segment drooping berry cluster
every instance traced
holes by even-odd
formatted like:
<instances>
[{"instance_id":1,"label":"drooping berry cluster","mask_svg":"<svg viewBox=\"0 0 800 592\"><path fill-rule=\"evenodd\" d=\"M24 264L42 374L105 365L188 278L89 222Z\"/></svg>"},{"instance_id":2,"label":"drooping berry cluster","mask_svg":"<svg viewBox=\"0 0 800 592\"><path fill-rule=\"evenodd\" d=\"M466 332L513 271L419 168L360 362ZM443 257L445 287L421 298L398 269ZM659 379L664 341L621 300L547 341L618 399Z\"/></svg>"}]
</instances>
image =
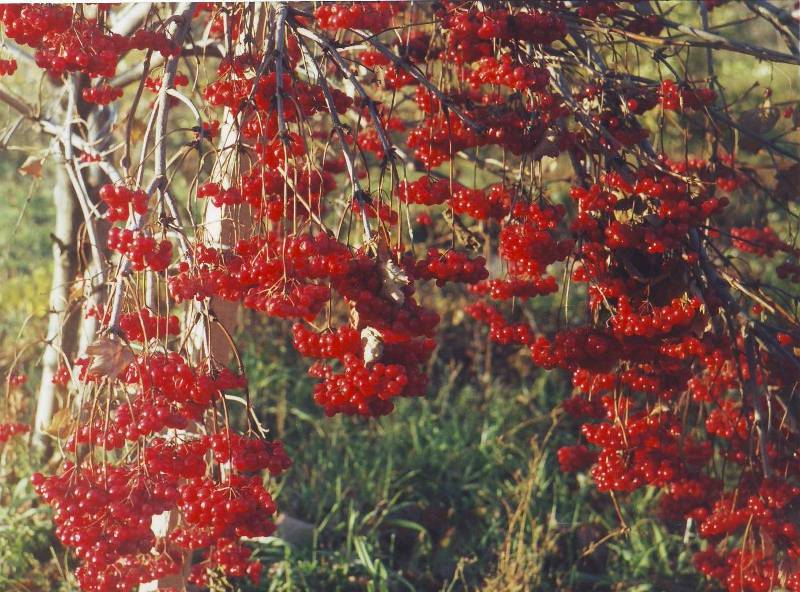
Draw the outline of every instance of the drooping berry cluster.
<instances>
[{"instance_id":1,"label":"drooping berry cluster","mask_svg":"<svg viewBox=\"0 0 800 592\"><path fill-rule=\"evenodd\" d=\"M142 215L146 213L148 208L148 197L145 191L140 189L134 190L121 186L117 186L108 184L101 187L99 194L100 198L108 207L106 215L109 222L126 221L130 214L131 210L136 213Z\"/></svg>"},{"instance_id":2,"label":"drooping berry cluster","mask_svg":"<svg viewBox=\"0 0 800 592\"><path fill-rule=\"evenodd\" d=\"M0 423L0 444L7 442L11 438L16 435L27 433L30 430L28 425L16 422L12 422L8 423Z\"/></svg>"},{"instance_id":3,"label":"drooping berry cluster","mask_svg":"<svg viewBox=\"0 0 800 592\"><path fill-rule=\"evenodd\" d=\"M466 254L451 250L443 254L437 249L430 249L425 259L415 261L411 274L416 278L423 280L435 279L437 286L443 286L449 282L455 282L469 284L474 284L489 277L485 266L487 261L482 257L477 257L471 260Z\"/></svg>"},{"instance_id":4,"label":"drooping berry cluster","mask_svg":"<svg viewBox=\"0 0 800 592\"><path fill-rule=\"evenodd\" d=\"M0 76L12 75L16 72L17 68L17 64L16 60L12 59L4 60L0 58Z\"/></svg>"},{"instance_id":5,"label":"drooping berry cluster","mask_svg":"<svg viewBox=\"0 0 800 592\"><path fill-rule=\"evenodd\" d=\"M180 324L179 319L176 315L164 316L154 315L148 308L143 308L136 313L122 314L119 320L119 329L124 333L126 338L130 341L134 341L145 342L153 338L162 340L168 336L180 334Z\"/></svg>"},{"instance_id":6,"label":"drooping berry cluster","mask_svg":"<svg viewBox=\"0 0 800 592\"><path fill-rule=\"evenodd\" d=\"M123 93L122 89L115 88L109 85L99 85L82 90L82 96L83 100L89 103L101 105L107 105L121 97Z\"/></svg>"},{"instance_id":7,"label":"drooping berry cluster","mask_svg":"<svg viewBox=\"0 0 800 592\"><path fill-rule=\"evenodd\" d=\"M713 104L716 99L716 94L711 88L703 88L695 89L683 88L674 81L670 80L663 80L661 87L661 103L665 109L669 110L680 111L687 109L695 110L700 109L707 105Z\"/></svg>"},{"instance_id":8,"label":"drooping berry cluster","mask_svg":"<svg viewBox=\"0 0 800 592\"><path fill-rule=\"evenodd\" d=\"M797 251L778 237L773 229L769 227L762 228L750 227L738 227L731 229L732 241L733 246L741 251L771 258L778 252L782 252L797 253Z\"/></svg>"},{"instance_id":9,"label":"drooping berry cluster","mask_svg":"<svg viewBox=\"0 0 800 592\"><path fill-rule=\"evenodd\" d=\"M314 13L320 28L328 30L349 29L361 29L373 32L379 32L388 28L392 18L398 11L398 7L392 3L374 2L341 2L343 3L321 5Z\"/></svg>"},{"instance_id":10,"label":"drooping berry cluster","mask_svg":"<svg viewBox=\"0 0 800 592\"><path fill-rule=\"evenodd\" d=\"M510 54L503 54L499 60L493 57L483 58L477 62L477 68L470 72L469 81L473 87L478 87L483 84L494 84L508 87L517 91L534 90L542 90L546 88L549 82L549 75L546 69L514 64Z\"/></svg>"},{"instance_id":11,"label":"drooping berry cluster","mask_svg":"<svg viewBox=\"0 0 800 592\"><path fill-rule=\"evenodd\" d=\"M109 232L108 239L108 247L112 250L118 252L127 258L131 263L133 270L140 271L147 269L158 272L166 269L172 260L172 243L167 240L160 241L142 231L138 231L116 227L112 227Z\"/></svg>"},{"instance_id":12,"label":"drooping berry cluster","mask_svg":"<svg viewBox=\"0 0 800 592\"><path fill-rule=\"evenodd\" d=\"M122 56L133 49L151 49L167 56L176 54L180 50L163 33L138 29L130 38L103 29L97 20L85 18L68 6L40 4L10 4L3 7L0 16L6 34L16 42L36 49L35 58L36 65L55 76L59 76L66 72L82 72L91 77L113 77L118 63Z\"/></svg>"}]
</instances>

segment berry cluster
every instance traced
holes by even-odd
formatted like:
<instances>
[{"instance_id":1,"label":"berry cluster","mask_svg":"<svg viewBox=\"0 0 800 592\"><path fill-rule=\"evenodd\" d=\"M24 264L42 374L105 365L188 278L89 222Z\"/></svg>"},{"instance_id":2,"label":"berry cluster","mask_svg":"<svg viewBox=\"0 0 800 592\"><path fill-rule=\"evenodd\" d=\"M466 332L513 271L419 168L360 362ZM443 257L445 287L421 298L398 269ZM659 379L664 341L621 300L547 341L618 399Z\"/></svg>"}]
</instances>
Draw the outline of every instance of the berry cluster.
<instances>
[{"instance_id":1,"label":"berry cluster","mask_svg":"<svg viewBox=\"0 0 800 592\"><path fill-rule=\"evenodd\" d=\"M503 54L499 60L493 57L483 58L477 62L477 67L470 72L468 80L471 85L476 88L483 84L490 84L508 87L516 91L535 90L545 90L549 83L549 75L546 69L522 65L514 63L510 54Z\"/></svg>"},{"instance_id":2,"label":"berry cluster","mask_svg":"<svg viewBox=\"0 0 800 592\"><path fill-rule=\"evenodd\" d=\"M103 157L99 154L95 154L87 152L82 152L79 157L79 161L82 163L93 163L102 161Z\"/></svg>"},{"instance_id":3,"label":"berry cluster","mask_svg":"<svg viewBox=\"0 0 800 592\"><path fill-rule=\"evenodd\" d=\"M502 313L492 306L482 301L478 301L468 306L465 311L476 320L489 326L489 336L491 340L504 345L514 344L524 346L529 346L533 344L536 338L529 324L525 323L509 323Z\"/></svg>"},{"instance_id":4,"label":"berry cluster","mask_svg":"<svg viewBox=\"0 0 800 592\"><path fill-rule=\"evenodd\" d=\"M660 93L662 106L667 110L682 111L686 109L695 110L701 109L705 106L712 104L716 101L716 94L712 89L708 88L691 89L678 85L675 81L669 80L664 80L661 85Z\"/></svg>"},{"instance_id":5,"label":"berry cluster","mask_svg":"<svg viewBox=\"0 0 800 592\"><path fill-rule=\"evenodd\" d=\"M314 13L318 26L322 29L327 30L352 29L363 29L374 33L378 33L388 28L394 15L399 12L399 6L392 3L376 2L344 2L340 3L321 5Z\"/></svg>"},{"instance_id":6,"label":"berry cluster","mask_svg":"<svg viewBox=\"0 0 800 592\"><path fill-rule=\"evenodd\" d=\"M166 269L170 264L172 257L172 244L167 240L159 241L143 232L113 227L109 230L108 241L108 248L118 252L131 261L133 271L141 271L147 269L158 272Z\"/></svg>"},{"instance_id":7,"label":"berry cluster","mask_svg":"<svg viewBox=\"0 0 800 592\"><path fill-rule=\"evenodd\" d=\"M132 448L101 466L76 466L68 461L57 476L34 475L33 484L45 502L55 507L56 535L84 562L76 573L83 590L102 592L126 590L138 584L181 571L179 559L187 550L208 549L207 560L193 567L193 580L203 581L208 570L219 569L230 576L259 576L259 571L238 541L243 537L266 536L275 531L271 518L276 508L260 474L279 475L291 465L280 442L272 442L224 429L202 436L165 437L164 429L186 430L191 422L198 422L224 390L244 388L245 379L224 368L210 373L207 367L194 368L176 353L142 355L124 368L119 378L130 386L124 402L113 404L108 421L100 418L81 426L66 444L67 450L76 450L76 446L90 444L103 447L109 455L116 449L125 449L125 442L149 441L146 448ZM140 336L177 330L177 318L155 317L144 310L135 316L141 327ZM167 511L175 514L177 526L164 536L156 536L151 529L151 518ZM134 315L122 316L125 333L134 334ZM139 456L139 462L125 462L131 450ZM219 467L226 467L226 480L218 481ZM231 554L238 547L242 553Z\"/></svg>"},{"instance_id":8,"label":"berry cluster","mask_svg":"<svg viewBox=\"0 0 800 592\"><path fill-rule=\"evenodd\" d=\"M235 188L222 189L218 184L212 183L205 183L198 188L197 193L197 198L210 198L215 207L230 206L238 205L243 203L243 197L241 192Z\"/></svg>"},{"instance_id":9,"label":"berry cluster","mask_svg":"<svg viewBox=\"0 0 800 592\"><path fill-rule=\"evenodd\" d=\"M127 220L131 211L141 215L146 214L148 207L148 197L145 191L140 189L133 190L123 186L118 186L107 184L100 188L99 194L100 198L108 207L106 217L110 222L123 221Z\"/></svg>"},{"instance_id":10,"label":"berry cluster","mask_svg":"<svg viewBox=\"0 0 800 592\"><path fill-rule=\"evenodd\" d=\"M154 93L158 93L161 87L162 79L158 77L150 76L145 79L145 88ZM184 74L180 73L176 73L172 83L174 88L189 85L189 78Z\"/></svg>"},{"instance_id":11,"label":"berry cluster","mask_svg":"<svg viewBox=\"0 0 800 592\"><path fill-rule=\"evenodd\" d=\"M481 122L482 128L474 128L453 112L439 112L441 105L425 91L418 88L416 99L422 110L429 114L424 125L408 133L407 145L415 150L416 157L428 168L433 168L451 159L455 153L472 148L497 145L517 155L535 152L538 158L557 155L560 145L567 141L567 135L550 127L569 112L567 108L548 92L536 92L525 96L522 100L522 105L509 105L506 95L483 95L477 90L453 98L456 103L463 104L467 115Z\"/></svg>"},{"instance_id":12,"label":"berry cluster","mask_svg":"<svg viewBox=\"0 0 800 592\"><path fill-rule=\"evenodd\" d=\"M18 373L14 372L9 375L7 379L7 382L10 386L17 387L24 385L27 381L28 378L26 374L22 373Z\"/></svg>"},{"instance_id":13,"label":"berry cluster","mask_svg":"<svg viewBox=\"0 0 800 592\"><path fill-rule=\"evenodd\" d=\"M518 298L524 300L534 297L558 292L557 280L552 276L544 275L527 280L518 278L502 279L495 279L482 281L471 287L472 292L479 295L489 296L493 300L508 300Z\"/></svg>"},{"instance_id":14,"label":"berry cluster","mask_svg":"<svg viewBox=\"0 0 800 592\"><path fill-rule=\"evenodd\" d=\"M257 585L260 581L263 564L256 560L251 560L252 551L246 546L229 541L221 541L211 552L205 553L203 560L192 566L192 570L188 579L191 584L208 588L210 582L209 572L213 570L220 570L224 576L240 578L245 576Z\"/></svg>"},{"instance_id":15,"label":"berry cluster","mask_svg":"<svg viewBox=\"0 0 800 592\"><path fill-rule=\"evenodd\" d=\"M630 20L626 25L627 29L633 33L644 34L650 36L657 36L663 31L665 24L660 15L654 13L654 14L638 16Z\"/></svg>"},{"instance_id":16,"label":"berry cluster","mask_svg":"<svg viewBox=\"0 0 800 592\"><path fill-rule=\"evenodd\" d=\"M62 387L66 387L70 383L71 379L71 374L69 368L65 365L60 365L57 369L53 376L51 380L53 384Z\"/></svg>"},{"instance_id":17,"label":"berry cluster","mask_svg":"<svg viewBox=\"0 0 800 592\"><path fill-rule=\"evenodd\" d=\"M85 18L68 6L40 4L11 4L3 7L0 16L6 34L16 42L35 48L35 64L55 76L60 76L65 72L82 72L91 77L113 77L118 62L124 54L133 49L151 49L165 56L174 55L180 50L161 32L155 32L139 29L129 38L103 29L97 20Z\"/></svg>"},{"instance_id":18,"label":"berry cluster","mask_svg":"<svg viewBox=\"0 0 800 592\"><path fill-rule=\"evenodd\" d=\"M178 317L174 315L168 316L162 316L154 315L148 308L142 308L137 313L121 314L119 321L119 329L124 333L126 338L130 341L134 341L145 342L153 338L162 340L169 335L178 335L180 332L180 323Z\"/></svg>"},{"instance_id":19,"label":"berry cluster","mask_svg":"<svg viewBox=\"0 0 800 592\"><path fill-rule=\"evenodd\" d=\"M25 424L11 422L13 423L0 423L0 444L7 442L11 438L16 435L27 433L29 430L29 426Z\"/></svg>"},{"instance_id":20,"label":"berry cluster","mask_svg":"<svg viewBox=\"0 0 800 592\"><path fill-rule=\"evenodd\" d=\"M616 313L610 320L612 332L617 338L636 336L651 338L660 334L668 334L672 332L678 327L686 327L693 322L702 304L699 298L693 298L687 302L680 299L674 299L668 306L651 308L646 314L639 314L635 312L628 298L624 296L620 296Z\"/></svg>"},{"instance_id":21,"label":"berry cluster","mask_svg":"<svg viewBox=\"0 0 800 592\"><path fill-rule=\"evenodd\" d=\"M426 258L414 262L410 272L413 277L423 280L435 279L437 286L443 286L449 282L455 282L469 284L474 284L488 277L485 258L481 257L470 259L467 254L452 250L442 253L437 249L433 248L428 251Z\"/></svg>"},{"instance_id":22,"label":"berry cluster","mask_svg":"<svg viewBox=\"0 0 800 592\"><path fill-rule=\"evenodd\" d=\"M574 445L560 448L557 452L557 457L560 467L563 472L575 472L582 471L590 467L597 460L597 455L589 450L585 445Z\"/></svg>"},{"instance_id":23,"label":"berry cluster","mask_svg":"<svg viewBox=\"0 0 800 592\"><path fill-rule=\"evenodd\" d=\"M106 84L87 88L82 91L82 97L84 101L99 105L107 105L121 97L123 93L122 89L116 88Z\"/></svg>"},{"instance_id":24,"label":"berry cluster","mask_svg":"<svg viewBox=\"0 0 800 592\"><path fill-rule=\"evenodd\" d=\"M472 8L467 11L457 10L447 12L444 26L450 35L447 57L460 63L471 62L486 56L480 54L484 51L489 54L492 42L509 43L518 41L542 45L548 45L566 36L566 22L559 16L553 12L534 11L512 13L505 9L497 9L489 11L482 11ZM467 50L471 45L473 50Z\"/></svg>"},{"instance_id":25,"label":"berry cluster","mask_svg":"<svg viewBox=\"0 0 800 592\"><path fill-rule=\"evenodd\" d=\"M326 415L331 416L338 413L355 414L370 417L378 417L389 413L395 408L390 399L397 397L420 394L419 389L425 385L422 375L407 374L407 368L398 364L387 364L377 363L368 367L356 356L349 354L343 358L344 371L336 373L330 365L318 364L312 367L310 374L324 380L315 386L313 394L315 402L324 408Z\"/></svg>"},{"instance_id":26,"label":"berry cluster","mask_svg":"<svg viewBox=\"0 0 800 592\"><path fill-rule=\"evenodd\" d=\"M430 206L445 203L450 198L450 187L449 183L425 176L415 181L411 182L404 181L399 184L397 191L400 198L403 202Z\"/></svg>"},{"instance_id":27,"label":"berry cluster","mask_svg":"<svg viewBox=\"0 0 800 592\"><path fill-rule=\"evenodd\" d=\"M361 351L361 339L358 331L350 326L338 327L335 332L315 333L302 324L298 323L293 326L293 343L296 350L305 357L313 359L335 359L343 361L347 355L359 355Z\"/></svg>"},{"instance_id":28,"label":"berry cluster","mask_svg":"<svg viewBox=\"0 0 800 592\"><path fill-rule=\"evenodd\" d=\"M737 227L731 229L732 243L734 247L745 253L752 253L764 257L773 257L777 252L798 253L798 251L779 238L772 228L768 227L759 228L755 227Z\"/></svg>"},{"instance_id":29,"label":"berry cluster","mask_svg":"<svg viewBox=\"0 0 800 592\"><path fill-rule=\"evenodd\" d=\"M534 203L527 208L515 208L516 223L507 224L501 229L499 253L508 261L511 273L517 276L535 277L543 274L548 266L557 261L563 261L574 249L574 241L570 239L557 240L552 231L565 212L563 207L543 208Z\"/></svg>"},{"instance_id":30,"label":"berry cluster","mask_svg":"<svg viewBox=\"0 0 800 592\"><path fill-rule=\"evenodd\" d=\"M477 220L485 220L489 219L500 220L507 216L511 208L511 204L513 200L511 191L502 184L490 186L487 191L481 190L471 190L465 187L459 186L454 187L451 203L454 212L458 214L465 214Z\"/></svg>"},{"instance_id":31,"label":"berry cluster","mask_svg":"<svg viewBox=\"0 0 800 592\"><path fill-rule=\"evenodd\" d=\"M78 467L67 461L60 474L50 477L34 474L31 480L36 491L44 501L55 508L54 519L57 537L65 546L70 547L83 563L75 572L81 588L89 592L110 592L114 590L128 590L137 585L179 571L180 565L165 555L158 559L149 551L158 543L150 527L152 516L167 510L177 502L178 490L159 479L152 483L137 471L126 467Z\"/></svg>"},{"instance_id":32,"label":"berry cluster","mask_svg":"<svg viewBox=\"0 0 800 592\"><path fill-rule=\"evenodd\" d=\"M6 60L0 59L0 76L9 75L13 75L16 71L17 67L17 63L15 59L10 59Z\"/></svg>"},{"instance_id":33,"label":"berry cluster","mask_svg":"<svg viewBox=\"0 0 800 592\"><path fill-rule=\"evenodd\" d=\"M602 15L614 16L619 9L616 1L611 1L602 0L583 6L579 7L576 14L582 18L591 20L595 20Z\"/></svg>"},{"instance_id":34,"label":"berry cluster","mask_svg":"<svg viewBox=\"0 0 800 592\"><path fill-rule=\"evenodd\" d=\"M363 52L359 55L359 59L364 66L368 68L373 68L378 67L382 70L383 86L389 90L396 90L408 85L414 84L416 80L407 69L394 65L388 57L378 51L368 51Z\"/></svg>"}]
</instances>

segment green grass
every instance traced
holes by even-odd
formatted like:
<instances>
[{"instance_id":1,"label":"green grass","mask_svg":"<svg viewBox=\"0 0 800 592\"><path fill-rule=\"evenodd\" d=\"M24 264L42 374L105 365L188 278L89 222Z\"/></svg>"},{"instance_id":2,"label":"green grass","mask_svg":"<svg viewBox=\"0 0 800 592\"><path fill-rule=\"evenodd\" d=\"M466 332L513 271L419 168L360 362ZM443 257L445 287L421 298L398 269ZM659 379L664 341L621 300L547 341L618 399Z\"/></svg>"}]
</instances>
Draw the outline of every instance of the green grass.
<instances>
[{"instance_id":1,"label":"green grass","mask_svg":"<svg viewBox=\"0 0 800 592\"><path fill-rule=\"evenodd\" d=\"M325 419L311 401L311 385L294 357L275 340L276 350L286 357L266 363L250 351L245 354L260 415L280 433L295 464L279 484L277 503L285 514L313 525L313 534L305 541L293 545L275 537L255 542L258 555L266 564L267 591L520 590L625 590L650 591L703 589L701 580L690 571L691 549L684 544L682 525L670 532L648 518L653 495L646 491L620 501L630 530L624 532L609 500L595 491L589 479L560 473L554 452L575 433L567 418L552 410L564 395L565 382L562 377L541 375L526 388L504 386L498 381L481 388L475 380L460 380L441 363L435 367L433 394L425 398L401 401L391 416L371 421L340 417Z\"/></svg>"}]
</instances>

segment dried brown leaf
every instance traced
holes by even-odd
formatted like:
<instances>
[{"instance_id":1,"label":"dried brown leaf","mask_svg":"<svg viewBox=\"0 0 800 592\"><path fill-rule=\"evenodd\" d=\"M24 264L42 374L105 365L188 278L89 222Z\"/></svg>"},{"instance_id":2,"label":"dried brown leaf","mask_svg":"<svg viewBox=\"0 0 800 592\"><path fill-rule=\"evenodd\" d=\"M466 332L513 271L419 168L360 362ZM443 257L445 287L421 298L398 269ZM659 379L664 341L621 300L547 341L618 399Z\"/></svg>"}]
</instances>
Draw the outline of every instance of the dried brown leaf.
<instances>
[{"instance_id":1,"label":"dried brown leaf","mask_svg":"<svg viewBox=\"0 0 800 592\"><path fill-rule=\"evenodd\" d=\"M122 343L118 340L107 337L100 337L85 350L91 357L91 363L89 367L90 372L111 378L116 378L134 359L132 352Z\"/></svg>"},{"instance_id":2,"label":"dried brown leaf","mask_svg":"<svg viewBox=\"0 0 800 592\"><path fill-rule=\"evenodd\" d=\"M383 353L383 337L380 331L373 327L367 327L363 328L360 334L363 351L364 365L368 365L380 359Z\"/></svg>"},{"instance_id":3,"label":"dried brown leaf","mask_svg":"<svg viewBox=\"0 0 800 592\"><path fill-rule=\"evenodd\" d=\"M746 111L740 116L739 121L740 126L760 136L763 136L771 131L776 124L780 116L778 109L770 107L767 103L764 106ZM739 139L739 146L743 149L750 152L757 152L764 144L760 139L743 133L741 133Z\"/></svg>"},{"instance_id":4,"label":"dried brown leaf","mask_svg":"<svg viewBox=\"0 0 800 592\"><path fill-rule=\"evenodd\" d=\"M380 294L399 305L404 304L405 295L402 288L410 284L410 280L404 270L390 258L380 261L380 271L383 281Z\"/></svg>"},{"instance_id":5,"label":"dried brown leaf","mask_svg":"<svg viewBox=\"0 0 800 592\"><path fill-rule=\"evenodd\" d=\"M63 439L67 437L73 432L76 423L71 413L70 409L65 407L55 412L48 426L43 429L44 432L54 437Z\"/></svg>"},{"instance_id":6,"label":"dried brown leaf","mask_svg":"<svg viewBox=\"0 0 800 592\"><path fill-rule=\"evenodd\" d=\"M32 155L27 157L23 164L18 170L19 173L24 176L31 176L37 178L41 178L42 174L44 159Z\"/></svg>"},{"instance_id":7,"label":"dried brown leaf","mask_svg":"<svg viewBox=\"0 0 800 592\"><path fill-rule=\"evenodd\" d=\"M776 181L775 194L778 199L783 202L792 202L797 201L800 196L800 163L796 163L787 168L779 170L776 175Z\"/></svg>"}]
</instances>

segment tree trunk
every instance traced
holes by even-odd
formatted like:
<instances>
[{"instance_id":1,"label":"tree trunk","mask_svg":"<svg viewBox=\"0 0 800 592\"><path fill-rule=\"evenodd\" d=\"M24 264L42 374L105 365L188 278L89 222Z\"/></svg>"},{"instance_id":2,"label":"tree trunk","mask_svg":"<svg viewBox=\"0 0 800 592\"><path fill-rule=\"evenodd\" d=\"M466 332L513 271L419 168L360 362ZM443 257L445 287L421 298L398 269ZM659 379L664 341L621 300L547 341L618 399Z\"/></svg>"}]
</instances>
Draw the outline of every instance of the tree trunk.
<instances>
[{"instance_id":1,"label":"tree trunk","mask_svg":"<svg viewBox=\"0 0 800 592\"><path fill-rule=\"evenodd\" d=\"M230 335L236 331L238 304L215 296L209 300L209 307L213 312L219 324L213 323L206 327L202 321L193 327L190 352L197 362L203 350L218 363L226 364L231 360L233 353L225 333L218 325L222 325ZM218 207L208 201L203 219L203 238L205 243L220 249L232 248L238 238L249 236L252 223L249 207L244 205L232 208ZM232 154L232 157L220 159L212 171L210 181L225 187L229 187L239 162L237 145L239 141L238 135L239 125L234 115L226 110L224 122L220 130L219 149L222 154ZM195 314L190 309L189 314Z\"/></svg>"},{"instance_id":2,"label":"tree trunk","mask_svg":"<svg viewBox=\"0 0 800 592\"><path fill-rule=\"evenodd\" d=\"M87 347L95 341L100 326L98 315L87 316L88 310L100 308L105 300L107 286L103 285L95 276L91 265L85 272L83 277L84 299L79 331L78 357L85 355ZM106 106L99 106L88 104L79 99L77 106L80 117L87 122L87 141L98 153L108 149L113 141L111 131L116 122L116 114ZM99 191L104 184L115 181L108 177L98 165L94 164L84 169L83 175L92 205L96 207L100 206ZM95 231L98 242L97 247L104 261L110 260L106 241L111 224L105 219L95 220ZM86 79L82 77L80 89L86 84ZM91 257L90 251L87 247L86 256Z\"/></svg>"},{"instance_id":3,"label":"tree trunk","mask_svg":"<svg viewBox=\"0 0 800 592\"><path fill-rule=\"evenodd\" d=\"M75 350L77 336L76 329L77 319L69 311L69 293L77 268L77 238L80 221L76 198L69 179L64 167L59 165L56 169L56 176L53 194L56 216L54 231L52 235L53 268L49 301L48 329L46 344L42 359L42 375L39 389L34 427L35 440L41 444L45 443L43 430L49 426L58 404L56 387L53 383L53 378L59 366L71 357Z\"/></svg>"}]
</instances>

